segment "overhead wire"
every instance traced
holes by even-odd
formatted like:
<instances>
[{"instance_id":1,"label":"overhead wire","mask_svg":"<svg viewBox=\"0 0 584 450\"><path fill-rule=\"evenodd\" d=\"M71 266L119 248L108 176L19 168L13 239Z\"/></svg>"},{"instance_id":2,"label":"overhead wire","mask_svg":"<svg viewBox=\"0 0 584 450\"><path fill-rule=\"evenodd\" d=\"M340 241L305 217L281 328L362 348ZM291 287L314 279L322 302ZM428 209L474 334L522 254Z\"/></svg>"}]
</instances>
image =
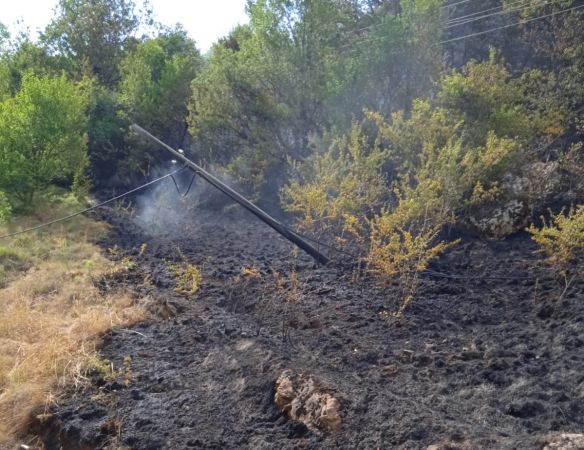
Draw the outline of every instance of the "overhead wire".
<instances>
[{"instance_id":1,"label":"overhead wire","mask_svg":"<svg viewBox=\"0 0 584 450\"><path fill-rule=\"evenodd\" d=\"M505 5L501 5L494 7L460 16L449 19L445 22L450 23L461 21L468 18L479 15L489 12L503 9ZM530 3L530 0L518 0L506 5L509 6L515 5L519 3L528 4Z\"/></svg>"},{"instance_id":2,"label":"overhead wire","mask_svg":"<svg viewBox=\"0 0 584 450\"><path fill-rule=\"evenodd\" d=\"M503 15L515 13L525 9L525 8L530 6L530 2L525 2L517 6L509 9L505 9L495 12L488 14L481 15L452 23L448 25L443 28L445 30L483 20L487 18L494 17L499 15ZM549 1L537 6L547 6L553 3L553 0Z\"/></svg>"},{"instance_id":3,"label":"overhead wire","mask_svg":"<svg viewBox=\"0 0 584 450\"><path fill-rule=\"evenodd\" d=\"M492 28L478 32L452 38L436 42L429 46L432 47L446 43L462 40L472 37L486 34L503 29L528 23L583 8L584 4L553 12L536 17L519 21L509 24ZM373 38L375 39L367 38L354 40L340 47L342 49L349 48L361 43L372 44L380 42L387 44L395 44L407 41L410 38L402 38L390 41L386 41L384 37ZM512 10L499 11L500 14L507 14L516 13L524 8L518 7ZM375 24L360 30L371 29L382 26L384 24ZM491 17L491 15L484 15L479 18L475 18L472 22ZM537 6L548 6L554 2L551 0ZM455 27L454 25L449 25L440 29L444 30ZM399 54L404 51L395 51L390 54ZM354 48L354 52L361 52L361 49ZM524 0L519 0L515 5L522 2ZM467 21L466 23L471 23L471 21ZM529 6L526 3L525 7ZM455 18L451 20L457 20Z\"/></svg>"},{"instance_id":4,"label":"overhead wire","mask_svg":"<svg viewBox=\"0 0 584 450\"><path fill-rule=\"evenodd\" d=\"M501 5L496 7L486 9L461 16L451 18L446 21L447 25L464 20L465 19L470 19L474 16L478 16L482 14L497 10L501 13L514 12L507 9L503 9L505 5ZM370 30L383 27L386 23L376 23L370 25L359 28L350 32L349 35L355 35L363 31ZM531 0L517 0L507 4L508 7L512 7L521 4L526 7L532 4ZM553 0L550 0L548 3L552 3ZM489 15L480 18L485 18ZM544 1L544 5L547 4ZM536 5L539 6L543 6L543 5Z\"/></svg>"},{"instance_id":5,"label":"overhead wire","mask_svg":"<svg viewBox=\"0 0 584 450\"><path fill-rule=\"evenodd\" d=\"M159 182L180 172L187 167L183 167L179 169L161 177L155 179L124 193L82 210L41 224L22 230L0 236L0 239L5 239L44 228L54 224L66 221L104 206L134 193Z\"/></svg>"},{"instance_id":6,"label":"overhead wire","mask_svg":"<svg viewBox=\"0 0 584 450\"><path fill-rule=\"evenodd\" d=\"M458 41L469 38L508 28L519 25L521 25L557 15L562 14L584 8L584 4L580 5L558 11L557 11L533 18L524 20L510 24L505 25L478 32L472 33L466 35L453 38L441 41L434 44L432 46L442 45L448 43Z\"/></svg>"},{"instance_id":7,"label":"overhead wire","mask_svg":"<svg viewBox=\"0 0 584 450\"><path fill-rule=\"evenodd\" d=\"M347 35L351 36L358 35L360 32L368 30L372 30L378 28L380 28L386 25L386 23L375 23L367 26L364 26L355 30L353 30L347 33ZM344 48L351 45L351 43L347 43L347 44L341 46L341 48ZM525 0L517 0L520 1L527 1ZM443 8L445 7L440 7Z\"/></svg>"},{"instance_id":8,"label":"overhead wire","mask_svg":"<svg viewBox=\"0 0 584 450\"><path fill-rule=\"evenodd\" d=\"M455 3L450 4L441 6L442 9L451 8L449 7L457 6L461 4L467 3L474 0L462 0Z\"/></svg>"}]
</instances>

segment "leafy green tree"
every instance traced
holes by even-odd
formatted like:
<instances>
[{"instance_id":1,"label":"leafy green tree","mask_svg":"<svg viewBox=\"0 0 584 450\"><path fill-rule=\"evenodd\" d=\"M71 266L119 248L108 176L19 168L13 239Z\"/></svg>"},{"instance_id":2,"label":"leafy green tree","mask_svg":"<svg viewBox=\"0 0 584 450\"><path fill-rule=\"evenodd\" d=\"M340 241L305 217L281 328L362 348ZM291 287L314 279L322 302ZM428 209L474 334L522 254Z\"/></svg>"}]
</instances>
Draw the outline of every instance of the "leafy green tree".
<instances>
[{"instance_id":1,"label":"leafy green tree","mask_svg":"<svg viewBox=\"0 0 584 450\"><path fill-rule=\"evenodd\" d=\"M119 78L118 71L118 65L127 50L136 43L135 34L142 23L151 23L148 10L143 14L137 10L134 0L59 0L56 16L48 26L43 36L43 41L55 52L74 60L81 69L87 63L90 71L104 84L109 87L114 87Z\"/></svg>"},{"instance_id":2,"label":"leafy green tree","mask_svg":"<svg viewBox=\"0 0 584 450\"><path fill-rule=\"evenodd\" d=\"M185 31L179 28L141 43L123 59L120 65L121 78L120 89L120 98L125 114L129 121L138 123L166 142L175 147L185 146L187 135L187 103L191 95L191 83L202 66L202 60L194 42L188 38ZM143 171L160 159L153 148L146 145L142 139L131 140L129 162L130 168L139 168Z\"/></svg>"},{"instance_id":3,"label":"leafy green tree","mask_svg":"<svg viewBox=\"0 0 584 450\"><path fill-rule=\"evenodd\" d=\"M0 225L4 224L10 217L12 208L11 207L10 203L5 193L1 191L0 192Z\"/></svg>"},{"instance_id":4,"label":"leafy green tree","mask_svg":"<svg viewBox=\"0 0 584 450\"><path fill-rule=\"evenodd\" d=\"M0 99L10 97L14 95L20 90L22 80L25 74L30 73L39 76L58 76L64 73L71 73L73 69L70 61L59 55L50 55L45 47L31 41L28 35L22 35L16 40L8 45L7 50L0 55Z\"/></svg>"},{"instance_id":5,"label":"leafy green tree","mask_svg":"<svg viewBox=\"0 0 584 450\"><path fill-rule=\"evenodd\" d=\"M584 63L584 10L580 8L582 3L577 0L554 0L546 2L541 1L531 3L521 11L522 19L532 19L546 15L549 17L544 20L536 20L528 21L521 27L522 37L529 47L535 49L537 58L532 65L555 74L556 79L555 88L555 95L567 106L573 111L581 108L584 104L584 74L582 70ZM507 8L513 8L511 0L504 0ZM547 95L554 95L552 90Z\"/></svg>"},{"instance_id":6,"label":"leafy green tree","mask_svg":"<svg viewBox=\"0 0 584 450\"><path fill-rule=\"evenodd\" d=\"M191 133L208 149L204 157L213 161L229 164L236 178L256 188L266 185L266 172L271 171L271 180L280 179L288 156L301 157L309 155L309 135L330 124L326 111L325 101L337 88L337 82L329 76L338 62L335 48L340 44L339 31L350 19L350 10L344 2L303 0L289 2L281 0L259 0L249 3L250 25L237 28L229 38L216 45L205 69L194 82L189 121ZM269 189L273 194L274 188L270 185Z\"/></svg>"},{"instance_id":7,"label":"leafy green tree","mask_svg":"<svg viewBox=\"0 0 584 450\"><path fill-rule=\"evenodd\" d=\"M235 30L230 37L215 46L207 66L194 82L189 121L191 133L199 139L207 151L205 158L229 165L237 178L257 188L267 185L267 193L277 190L267 179L283 184L287 158L301 159L310 155L310 138L325 129L334 128L342 133L349 129L353 118L362 116L362 108L367 107L387 113L408 107L414 97L429 94L441 63L438 47L430 47L426 44L437 41L439 0L404 2L400 7L341 0L257 0L248 3L250 25Z\"/></svg>"},{"instance_id":8,"label":"leafy green tree","mask_svg":"<svg viewBox=\"0 0 584 450\"><path fill-rule=\"evenodd\" d=\"M0 52L2 52L6 51L6 46L7 46L10 35L9 31L8 30L4 24L0 22Z\"/></svg>"},{"instance_id":9,"label":"leafy green tree","mask_svg":"<svg viewBox=\"0 0 584 450\"><path fill-rule=\"evenodd\" d=\"M118 171L120 161L124 160L127 156L126 136L128 124L122 113L122 106L119 100L119 95L94 81L91 85L89 100L88 137L88 150L89 173L93 185L98 187L108 182Z\"/></svg>"},{"instance_id":10,"label":"leafy green tree","mask_svg":"<svg viewBox=\"0 0 584 450\"><path fill-rule=\"evenodd\" d=\"M431 95L442 70L444 59L440 47L435 45L441 38L440 0L422 0L413 2L407 1L384 2L378 5L373 2L358 17L355 29L348 32L341 54L348 69L345 74L344 86L338 101L341 111L349 106L350 113L357 114L364 108L374 110L386 115L396 111L409 109L413 99Z\"/></svg>"},{"instance_id":11,"label":"leafy green tree","mask_svg":"<svg viewBox=\"0 0 584 450\"><path fill-rule=\"evenodd\" d=\"M34 194L54 182L71 180L76 174L81 174L86 165L86 157L87 95L82 89L69 81L65 77L51 78L26 75L23 80L21 90L12 98L6 100L0 104L0 189L14 196L28 207L33 200Z\"/></svg>"},{"instance_id":12,"label":"leafy green tree","mask_svg":"<svg viewBox=\"0 0 584 450\"><path fill-rule=\"evenodd\" d=\"M261 184L267 169L283 163L288 140L283 131L285 119L292 120L293 110L278 98L278 79L284 68L275 64L261 49L260 43L248 26L237 28L232 34L230 47L220 44L216 45L204 70L192 83L193 94L189 106L189 131L200 143L202 159L225 165L231 164L238 179L256 186Z\"/></svg>"}]
</instances>

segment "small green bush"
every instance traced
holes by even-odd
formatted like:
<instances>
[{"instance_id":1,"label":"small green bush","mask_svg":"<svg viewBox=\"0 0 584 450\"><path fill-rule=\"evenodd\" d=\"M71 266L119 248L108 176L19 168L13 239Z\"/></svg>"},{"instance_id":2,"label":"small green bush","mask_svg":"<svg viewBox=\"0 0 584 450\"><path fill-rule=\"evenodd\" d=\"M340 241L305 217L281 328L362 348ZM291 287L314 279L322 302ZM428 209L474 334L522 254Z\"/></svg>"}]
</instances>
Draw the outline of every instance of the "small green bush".
<instances>
[{"instance_id":1,"label":"small green bush","mask_svg":"<svg viewBox=\"0 0 584 450\"><path fill-rule=\"evenodd\" d=\"M542 216L543 225L540 229L533 225L529 227L527 231L532 235L532 239L538 244L540 248L547 256L547 261L561 272L566 273L573 263L577 262L578 258L584 249L584 205L570 208L566 213L565 209L556 215L550 214L550 220L546 221Z\"/></svg>"},{"instance_id":2,"label":"small green bush","mask_svg":"<svg viewBox=\"0 0 584 450\"><path fill-rule=\"evenodd\" d=\"M4 192L0 191L0 224L4 223L10 218L12 209L7 197Z\"/></svg>"},{"instance_id":3,"label":"small green bush","mask_svg":"<svg viewBox=\"0 0 584 450\"><path fill-rule=\"evenodd\" d=\"M354 123L351 130L346 135L332 140L330 146L323 152L317 152L302 164L296 166L298 177L282 189L282 198L285 210L300 214L299 225L302 229L309 230L317 233L328 232L338 236L343 234L348 217L356 216L362 219L366 216L381 208L390 195L387 181L382 174L382 166L389 156L381 148L378 142L371 144L362 124Z\"/></svg>"}]
</instances>

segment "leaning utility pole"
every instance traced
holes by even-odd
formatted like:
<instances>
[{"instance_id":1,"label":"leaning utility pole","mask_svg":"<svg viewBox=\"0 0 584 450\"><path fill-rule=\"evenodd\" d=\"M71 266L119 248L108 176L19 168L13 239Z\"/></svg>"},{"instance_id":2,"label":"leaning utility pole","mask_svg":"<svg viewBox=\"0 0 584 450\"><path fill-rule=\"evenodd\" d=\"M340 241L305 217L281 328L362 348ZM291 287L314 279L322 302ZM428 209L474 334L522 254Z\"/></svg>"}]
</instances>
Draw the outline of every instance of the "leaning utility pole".
<instances>
[{"instance_id":1,"label":"leaning utility pole","mask_svg":"<svg viewBox=\"0 0 584 450\"><path fill-rule=\"evenodd\" d=\"M160 140L136 124L132 124L132 129L144 137L163 147L174 155L176 159L181 161L190 168L197 174L223 193L242 206L260 219L287 239L292 242L311 256L320 264L327 264L330 260L310 244L287 228L282 224L271 216L214 176L187 158L181 153Z\"/></svg>"}]
</instances>

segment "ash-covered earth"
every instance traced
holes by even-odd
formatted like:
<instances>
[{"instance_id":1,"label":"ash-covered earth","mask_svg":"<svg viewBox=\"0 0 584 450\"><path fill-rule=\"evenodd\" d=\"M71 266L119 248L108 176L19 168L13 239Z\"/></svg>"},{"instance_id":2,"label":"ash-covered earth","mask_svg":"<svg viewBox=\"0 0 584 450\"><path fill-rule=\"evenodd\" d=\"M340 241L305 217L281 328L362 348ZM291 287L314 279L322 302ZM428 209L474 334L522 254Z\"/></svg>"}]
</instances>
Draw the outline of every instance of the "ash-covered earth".
<instances>
[{"instance_id":1,"label":"ash-covered earth","mask_svg":"<svg viewBox=\"0 0 584 450\"><path fill-rule=\"evenodd\" d=\"M236 216L227 227L218 220L172 236L150 237L128 222L115 222L113 235L102 247L119 246L119 258L129 257L138 264L123 277L102 283L104 289L130 289L138 299L147 302L154 318L127 329L113 329L104 339L100 355L111 364L115 372L95 371L87 388L66 394L39 432L47 449L274 449L350 448L369 449L521 449L542 448L559 433L584 433L584 280L576 280L560 301L563 285L553 272L540 266L529 237L521 235L503 241L484 242L468 237L431 266L436 273L423 275L414 299L401 318L392 317L403 297L399 285L380 286L345 263L321 267L253 217ZM278 409L274 400L276 380L286 371L308 377L338 401L341 424L336 433L294 421ZM168 266L187 262L202 268L203 282L197 294L188 297L174 292L175 280Z\"/></svg>"}]
</instances>

